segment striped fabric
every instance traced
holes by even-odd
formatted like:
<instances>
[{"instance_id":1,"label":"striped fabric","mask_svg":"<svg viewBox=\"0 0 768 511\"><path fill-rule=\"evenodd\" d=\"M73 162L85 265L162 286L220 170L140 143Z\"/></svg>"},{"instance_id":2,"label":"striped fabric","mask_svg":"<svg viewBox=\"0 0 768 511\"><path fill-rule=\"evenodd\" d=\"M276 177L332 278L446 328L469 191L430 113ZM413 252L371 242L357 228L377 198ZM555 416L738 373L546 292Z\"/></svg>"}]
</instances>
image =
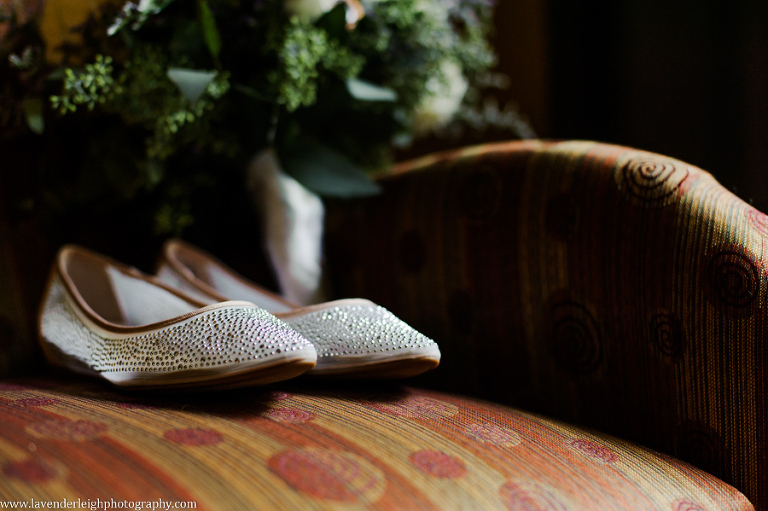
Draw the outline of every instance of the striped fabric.
<instances>
[{"instance_id":1,"label":"striped fabric","mask_svg":"<svg viewBox=\"0 0 768 511\"><path fill-rule=\"evenodd\" d=\"M615 434L680 458L714 474L743 491L759 509L768 509L768 409L766 405L766 316L768 217L737 198L702 170L675 159L623 147L589 142L526 141L490 145L437 155L400 166L396 174L383 180L384 194L375 198L332 203L328 213L327 258L335 295L365 296L387 307L440 343L444 358L441 368L424 381L428 386L475 395Z\"/></svg>"},{"instance_id":2,"label":"striped fabric","mask_svg":"<svg viewBox=\"0 0 768 511\"><path fill-rule=\"evenodd\" d=\"M222 509L360 509L403 510L503 509L516 510L615 509L683 511L753 509L744 496L731 487L685 463L600 434L584 431L555 421L475 399L390 384L372 385L324 384L305 378L292 384L214 394L126 395L111 391L97 383L59 379L0 382L0 502L53 502L78 501L195 503L197 510Z\"/></svg>"}]
</instances>

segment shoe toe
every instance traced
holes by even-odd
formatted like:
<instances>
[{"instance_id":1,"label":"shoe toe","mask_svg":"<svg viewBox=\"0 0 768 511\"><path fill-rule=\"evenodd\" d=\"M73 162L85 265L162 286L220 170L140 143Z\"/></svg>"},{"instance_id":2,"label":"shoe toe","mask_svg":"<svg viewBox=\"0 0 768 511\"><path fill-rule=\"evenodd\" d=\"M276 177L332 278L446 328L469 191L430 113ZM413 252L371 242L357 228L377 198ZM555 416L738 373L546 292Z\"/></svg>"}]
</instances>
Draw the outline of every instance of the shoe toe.
<instances>
[{"instance_id":1,"label":"shoe toe","mask_svg":"<svg viewBox=\"0 0 768 511\"><path fill-rule=\"evenodd\" d=\"M370 302L335 306L287 319L286 322L314 344L318 355L318 364L310 372L314 374L324 374L343 373L347 375L378 373L374 366L386 365L394 370L393 375L400 376L411 375L402 373L402 366L417 361L420 368L415 374L436 367L440 359L440 351L436 342L416 330L383 307Z\"/></svg>"}]
</instances>

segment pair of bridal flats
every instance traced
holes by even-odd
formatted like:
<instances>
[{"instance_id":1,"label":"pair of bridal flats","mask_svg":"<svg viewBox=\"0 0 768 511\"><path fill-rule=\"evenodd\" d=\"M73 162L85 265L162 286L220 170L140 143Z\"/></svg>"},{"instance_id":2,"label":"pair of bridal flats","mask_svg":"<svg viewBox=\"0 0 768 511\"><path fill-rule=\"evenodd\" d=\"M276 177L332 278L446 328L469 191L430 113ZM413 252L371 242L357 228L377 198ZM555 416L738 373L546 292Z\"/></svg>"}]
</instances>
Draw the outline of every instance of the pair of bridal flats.
<instances>
[{"instance_id":1,"label":"pair of bridal flats","mask_svg":"<svg viewBox=\"0 0 768 511\"><path fill-rule=\"evenodd\" d=\"M155 277L74 244L59 249L42 301L39 319L40 340L43 352L51 364L99 377L121 387L140 389L163 388L234 388L286 380L304 373L339 377L404 378L425 372L440 364L439 346L385 309L367 300L349 299L299 307L249 281L206 252L178 240L168 240L163 247Z\"/></svg>"}]
</instances>

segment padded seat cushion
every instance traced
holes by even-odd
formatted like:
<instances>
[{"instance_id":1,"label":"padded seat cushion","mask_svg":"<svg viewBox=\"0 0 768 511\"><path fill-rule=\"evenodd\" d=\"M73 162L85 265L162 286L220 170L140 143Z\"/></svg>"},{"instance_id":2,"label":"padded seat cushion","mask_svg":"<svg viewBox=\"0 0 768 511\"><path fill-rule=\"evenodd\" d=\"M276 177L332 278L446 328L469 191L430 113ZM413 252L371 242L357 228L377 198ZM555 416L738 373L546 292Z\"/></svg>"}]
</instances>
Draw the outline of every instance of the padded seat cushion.
<instances>
[{"instance_id":1,"label":"padded seat cushion","mask_svg":"<svg viewBox=\"0 0 768 511\"><path fill-rule=\"evenodd\" d=\"M390 384L330 384L302 378L288 385L211 394L123 394L91 381L48 379L0 381L0 501L73 499L195 501L198 509L316 509L360 506L375 509L660 509L674 511L753 509L745 497L733 488L687 464L622 441L509 408L459 396Z\"/></svg>"}]
</instances>

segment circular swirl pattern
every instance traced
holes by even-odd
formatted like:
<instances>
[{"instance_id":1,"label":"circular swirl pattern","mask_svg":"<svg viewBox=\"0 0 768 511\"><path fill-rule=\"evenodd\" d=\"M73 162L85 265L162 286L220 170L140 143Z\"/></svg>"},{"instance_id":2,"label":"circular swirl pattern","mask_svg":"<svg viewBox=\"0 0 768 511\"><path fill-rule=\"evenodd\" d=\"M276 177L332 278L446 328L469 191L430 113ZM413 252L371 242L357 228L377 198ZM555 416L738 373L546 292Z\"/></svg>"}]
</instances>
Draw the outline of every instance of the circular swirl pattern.
<instances>
[{"instance_id":1,"label":"circular swirl pattern","mask_svg":"<svg viewBox=\"0 0 768 511\"><path fill-rule=\"evenodd\" d=\"M186 446L199 446L214 445L220 443L223 439L221 434L215 431L197 428L191 428L187 429L175 429L164 432L164 438L175 443Z\"/></svg>"},{"instance_id":2,"label":"circular swirl pattern","mask_svg":"<svg viewBox=\"0 0 768 511\"><path fill-rule=\"evenodd\" d=\"M512 511L565 511L566 507L561 503L547 490L531 483L519 483L511 481L507 481L498 491L506 508Z\"/></svg>"},{"instance_id":3,"label":"circular swirl pattern","mask_svg":"<svg viewBox=\"0 0 768 511\"><path fill-rule=\"evenodd\" d=\"M585 439L573 439L565 443L567 445L577 452L599 463L606 464L613 464L619 459L617 454L607 447L593 441Z\"/></svg>"},{"instance_id":4,"label":"circular swirl pattern","mask_svg":"<svg viewBox=\"0 0 768 511\"><path fill-rule=\"evenodd\" d=\"M315 414L307 411L293 408L277 408L270 410L267 414L268 418L276 422L292 424L300 424L312 421L315 417Z\"/></svg>"},{"instance_id":5,"label":"circular swirl pattern","mask_svg":"<svg viewBox=\"0 0 768 511\"><path fill-rule=\"evenodd\" d=\"M54 479L57 475L55 471L51 468L38 461L30 459L31 460L25 460L10 462L4 465L1 472L7 477L11 479L17 479L27 483L42 483Z\"/></svg>"},{"instance_id":6,"label":"circular swirl pattern","mask_svg":"<svg viewBox=\"0 0 768 511\"><path fill-rule=\"evenodd\" d=\"M454 457L440 451L422 450L411 454L409 458L412 464L421 471L436 478L447 479L457 478L463 476L467 471L464 462Z\"/></svg>"},{"instance_id":7,"label":"circular swirl pattern","mask_svg":"<svg viewBox=\"0 0 768 511\"><path fill-rule=\"evenodd\" d=\"M519 445L521 441L520 435L515 431L511 429L498 426L494 424L471 424L465 429L468 435L483 443L489 444L501 447L513 447Z\"/></svg>"},{"instance_id":8,"label":"circular swirl pattern","mask_svg":"<svg viewBox=\"0 0 768 511\"><path fill-rule=\"evenodd\" d=\"M285 391L279 391L275 390L268 393L269 399L276 401L279 401L293 398L294 394L289 393Z\"/></svg>"},{"instance_id":9,"label":"circular swirl pattern","mask_svg":"<svg viewBox=\"0 0 768 511\"><path fill-rule=\"evenodd\" d=\"M671 313L659 313L652 316L649 326L650 334L650 340L655 349L661 354L676 360L683 353L685 345L684 340L683 329L677 316Z\"/></svg>"},{"instance_id":10,"label":"circular swirl pattern","mask_svg":"<svg viewBox=\"0 0 768 511\"><path fill-rule=\"evenodd\" d=\"M747 213L747 218L750 224L764 236L768 236L768 215L761 212L756 209L750 209Z\"/></svg>"},{"instance_id":11,"label":"circular swirl pattern","mask_svg":"<svg viewBox=\"0 0 768 511\"><path fill-rule=\"evenodd\" d=\"M680 499L673 502L672 507L673 511L705 511L703 507L687 499Z\"/></svg>"},{"instance_id":12,"label":"circular swirl pattern","mask_svg":"<svg viewBox=\"0 0 768 511\"><path fill-rule=\"evenodd\" d=\"M101 436L107 432L108 428L107 424L83 420L62 420L54 419L35 423L28 425L26 429L33 437L57 440L65 440L79 442L95 439Z\"/></svg>"},{"instance_id":13,"label":"circular swirl pattern","mask_svg":"<svg viewBox=\"0 0 768 511\"><path fill-rule=\"evenodd\" d=\"M352 453L318 448L308 448L299 450L289 449L272 456L268 461L269 469L295 489L303 492L314 498L341 502L354 503L360 501L375 502L382 494L386 483L382 471L362 458Z\"/></svg>"},{"instance_id":14,"label":"circular swirl pattern","mask_svg":"<svg viewBox=\"0 0 768 511\"><path fill-rule=\"evenodd\" d=\"M599 332L598 324L588 309L583 305L573 301L566 300L557 303L551 308L549 325L551 325L550 346L553 356L559 365L568 372L579 375L585 375L594 372L600 364L602 357L602 339Z\"/></svg>"},{"instance_id":15,"label":"circular swirl pattern","mask_svg":"<svg viewBox=\"0 0 768 511\"><path fill-rule=\"evenodd\" d=\"M727 246L713 252L705 266L705 277L706 295L709 301L725 313L738 316L748 316L754 314L760 293L761 281L761 275L759 267L750 255L744 252L743 248L736 246Z\"/></svg>"},{"instance_id":16,"label":"circular swirl pattern","mask_svg":"<svg viewBox=\"0 0 768 511\"><path fill-rule=\"evenodd\" d=\"M476 170L463 176L458 182L457 187L459 210L463 217L474 221L480 221L489 219L497 212L501 195L500 185L494 171L487 169L482 170Z\"/></svg>"},{"instance_id":17,"label":"circular swirl pattern","mask_svg":"<svg viewBox=\"0 0 768 511\"><path fill-rule=\"evenodd\" d=\"M25 398L12 401L8 403L10 406L26 408L27 407L41 407L48 406L60 403L61 401L60 399L50 398Z\"/></svg>"},{"instance_id":18,"label":"circular swirl pattern","mask_svg":"<svg viewBox=\"0 0 768 511\"><path fill-rule=\"evenodd\" d=\"M408 418L437 419L451 417L457 414L459 410L457 406L447 402L424 396L415 395L402 398L392 401L370 402L370 406L385 412L399 417Z\"/></svg>"},{"instance_id":19,"label":"circular swirl pattern","mask_svg":"<svg viewBox=\"0 0 768 511\"><path fill-rule=\"evenodd\" d=\"M658 158L648 158L647 156L631 153L620 160L617 165L615 173L615 178L620 190L627 194L635 204L652 207L668 205L673 202L682 183L688 178L690 171L688 167L680 162Z\"/></svg>"}]
</instances>

